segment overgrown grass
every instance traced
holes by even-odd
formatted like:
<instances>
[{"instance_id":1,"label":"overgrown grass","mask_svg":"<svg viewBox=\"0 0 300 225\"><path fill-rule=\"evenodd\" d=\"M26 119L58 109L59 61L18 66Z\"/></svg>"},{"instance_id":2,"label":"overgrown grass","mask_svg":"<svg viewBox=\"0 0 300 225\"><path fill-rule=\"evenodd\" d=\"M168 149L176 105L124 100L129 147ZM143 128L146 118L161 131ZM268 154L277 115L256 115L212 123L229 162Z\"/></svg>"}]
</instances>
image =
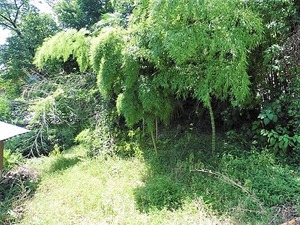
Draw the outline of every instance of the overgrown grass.
<instances>
[{"instance_id":1,"label":"overgrown grass","mask_svg":"<svg viewBox=\"0 0 300 225\"><path fill-rule=\"evenodd\" d=\"M286 208L293 211L289 214L299 215L300 177L299 172L277 162L274 156L267 151L260 151L253 149L246 152L229 147L223 148L223 141L219 139L217 146L218 151L213 156L210 151L210 136L188 131L174 137L172 133L161 133L158 142L158 155L151 148L150 141L143 146L143 154L137 157L124 159L116 156L105 156L92 159L86 156L88 149L78 146L65 153L38 159L32 159L27 165L40 172L40 182L33 198L29 198L23 203L24 212L23 219L17 222L22 225L43 224L217 224L278 224L291 218L284 216Z\"/></svg>"},{"instance_id":2,"label":"overgrown grass","mask_svg":"<svg viewBox=\"0 0 300 225\"><path fill-rule=\"evenodd\" d=\"M34 198L26 203L26 212L24 218L19 224L44 224L85 224L209 224L216 223L222 220L224 224L232 224L229 220L213 215L212 211L206 206L201 198L189 199L183 199L182 203L182 207L177 210L169 210L166 208L154 209L146 213L140 211L137 205L135 196L136 190L146 185L143 181L149 171L147 163L141 158L123 159L111 157L104 159L93 159L83 158L75 164L71 165L67 168L63 162L63 158L67 159L65 164L69 165L69 158L77 157L73 153L60 156L34 160L31 165L36 168L40 167L43 172L41 182ZM53 173L53 166L59 163L63 169L56 169Z\"/></svg>"},{"instance_id":3,"label":"overgrown grass","mask_svg":"<svg viewBox=\"0 0 300 225\"><path fill-rule=\"evenodd\" d=\"M205 204L210 206L218 215L230 215L231 219L237 224L277 224L288 219L285 215L274 212L292 205L293 210L292 214L297 215L297 209L299 212L300 189L300 174L288 166L279 164L274 155L266 150L247 149L247 151L239 149L235 146L228 145L224 148L224 139L218 138L217 151L213 156L210 150L210 135L200 134L194 132L186 131L175 139L171 133L165 133L158 142L159 153L156 155L150 152L146 152L144 158L150 168L144 181L145 185L136 190L136 199L138 207L142 211L148 212L154 209L170 208L175 210L181 208L186 199L202 198L205 202Z\"/></svg>"}]
</instances>

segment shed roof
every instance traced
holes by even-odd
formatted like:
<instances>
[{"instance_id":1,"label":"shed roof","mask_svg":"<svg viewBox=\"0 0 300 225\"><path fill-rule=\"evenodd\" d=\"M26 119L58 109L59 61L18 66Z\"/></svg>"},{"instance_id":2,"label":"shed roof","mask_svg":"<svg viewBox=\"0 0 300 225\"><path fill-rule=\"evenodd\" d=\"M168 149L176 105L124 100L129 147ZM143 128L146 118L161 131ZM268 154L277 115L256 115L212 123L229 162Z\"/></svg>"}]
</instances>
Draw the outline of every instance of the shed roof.
<instances>
[{"instance_id":1,"label":"shed roof","mask_svg":"<svg viewBox=\"0 0 300 225\"><path fill-rule=\"evenodd\" d=\"M21 134L28 132L29 132L29 130L13 125L8 124L0 121L0 141L2 141L15 136Z\"/></svg>"}]
</instances>

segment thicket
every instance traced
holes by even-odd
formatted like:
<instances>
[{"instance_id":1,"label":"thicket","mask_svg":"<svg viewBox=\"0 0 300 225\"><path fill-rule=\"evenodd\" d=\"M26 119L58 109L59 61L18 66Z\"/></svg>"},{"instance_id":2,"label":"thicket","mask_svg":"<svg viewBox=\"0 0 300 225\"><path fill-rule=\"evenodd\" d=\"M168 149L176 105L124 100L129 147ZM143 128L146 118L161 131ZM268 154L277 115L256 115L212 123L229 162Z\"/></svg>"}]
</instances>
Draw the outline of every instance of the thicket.
<instances>
[{"instance_id":1,"label":"thicket","mask_svg":"<svg viewBox=\"0 0 300 225\"><path fill-rule=\"evenodd\" d=\"M297 32L292 37L291 33L297 31L294 20L297 14L292 1L279 1L274 5L266 3L257 4L253 1L245 2L235 1L229 2L215 1L205 4L201 2L184 4L180 1L168 2L143 0L138 6L128 2L119 3L113 2L117 10L121 4L131 5L129 12L134 9L131 18L125 27L114 26L108 23L94 32L83 29L79 30L71 29L60 32L46 40L36 53L34 63L48 76L52 74L61 74L70 78L78 73L96 77L97 81L90 79L87 85L93 87L92 96L98 95L95 85L101 94L85 110L104 111L106 116L98 116L102 121L97 120L86 122L85 131L77 140L85 139L92 134L106 134L104 139L114 136L116 142L118 135L112 134L128 130L125 125L134 130L138 127L142 130L150 131L154 146L158 126L177 123L177 130L196 120L207 120L210 114L211 128L213 134L212 149L215 150L215 140L216 126L225 130L236 128L246 131L248 143L257 142L262 147L268 146L281 154L295 156L299 148L299 130L297 114L298 89L299 84L295 65L298 58L289 50L296 44ZM76 124L70 109L61 105L73 104L68 96L56 87L66 82L61 76L62 82L53 83L48 94L36 100L37 105L29 107L42 121L41 107L51 112L55 101L61 102L60 111ZM48 124L54 124L52 131L63 140L68 139L63 130L70 134L70 143L83 126L70 126L69 122L64 123L49 119ZM81 102L84 94L76 93L73 97L73 102ZM85 99L92 98L88 90ZM283 91L281 95L276 92L277 88ZM70 79L70 83L79 81ZM225 13L232 10L233 14ZM39 126L43 127L42 123L38 122ZM93 138L97 142L100 138ZM51 142L58 144L62 142Z\"/></svg>"}]
</instances>

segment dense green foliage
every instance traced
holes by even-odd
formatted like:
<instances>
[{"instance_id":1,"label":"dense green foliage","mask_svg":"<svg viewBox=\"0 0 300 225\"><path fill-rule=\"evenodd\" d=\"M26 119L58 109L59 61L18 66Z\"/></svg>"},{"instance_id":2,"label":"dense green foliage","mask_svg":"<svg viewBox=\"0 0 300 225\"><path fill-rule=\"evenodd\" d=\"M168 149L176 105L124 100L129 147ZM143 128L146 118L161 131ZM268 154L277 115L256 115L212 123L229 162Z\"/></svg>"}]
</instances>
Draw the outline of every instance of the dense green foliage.
<instances>
[{"instance_id":1,"label":"dense green foliage","mask_svg":"<svg viewBox=\"0 0 300 225\"><path fill-rule=\"evenodd\" d=\"M23 19L21 24L19 24L18 29L21 35L14 35L8 38L5 45L1 46L0 63L6 66L1 68L2 76L6 79L11 79L15 81L32 79L36 75L34 66L32 62L35 52L39 45L43 44L43 39L55 33L57 29L57 27L53 19L47 15L36 14L36 12L32 12L25 15Z\"/></svg>"},{"instance_id":2,"label":"dense green foliage","mask_svg":"<svg viewBox=\"0 0 300 225\"><path fill-rule=\"evenodd\" d=\"M201 101L209 108L211 118L213 137L211 150L215 151L215 124L211 102L212 96L221 99L229 99L232 104L236 106L244 102L249 95L249 89L250 81L247 72L247 52L259 44L262 31L262 24L260 18L239 1L224 2L216 1L185 3L181 1L141 1L141 5L135 12L131 30L133 38L131 49L139 49L134 54L146 61L144 67L148 67L151 85L162 93L167 93L172 96L185 98L189 96ZM165 118L170 117L171 109L163 112ZM161 105L168 104L167 98ZM235 12L228 15L228 11Z\"/></svg>"},{"instance_id":3,"label":"dense green foliage","mask_svg":"<svg viewBox=\"0 0 300 225\"><path fill-rule=\"evenodd\" d=\"M233 1L229 2L219 1L199 2L183 4L182 0L169 2L165 1L143 1L144 8L136 17L140 15L145 17L141 22L137 24L135 29L138 37L137 44L145 54L146 59L154 63L155 67L159 69L156 80L160 85L186 96L191 92L197 98L205 102L209 100L209 95L214 95L220 98L225 98L230 95L233 100L244 100L248 93L248 87L250 83L247 73L247 50L253 49L259 42L262 29L262 25L260 19L243 5L240 1ZM235 12L228 15L228 11Z\"/></svg>"},{"instance_id":4,"label":"dense green foliage","mask_svg":"<svg viewBox=\"0 0 300 225\"><path fill-rule=\"evenodd\" d=\"M78 29L90 27L99 21L102 15L113 11L111 1L107 0L63 0L58 3L55 7L55 11L57 14L60 21L65 28L73 28Z\"/></svg>"},{"instance_id":5,"label":"dense green foliage","mask_svg":"<svg viewBox=\"0 0 300 225\"><path fill-rule=\"evenodd\" d=\"M10 115L10 109L8 105L8 100L4 98L0 98L0 120L3 121L7 121L9 119Z\"/></svg>"},{"instance_id":6,"label":"dense green foliage","mask_svg":"<svg viewBox=\"0 0 300 225\"><path fill-rule=\"evenodd\" d=\"M92 44L90 57L92 66L94 71L98 74L97 79L98 86L102 95L107 99L113 96L113 94L118 94L121 88L120 80L121 76L120 68L122 65L122 56L121 54L124 43L121 29L113 29L109 28L102 32L98 37L94 39Z\"/></svg>"},{"instance_id":7,"label":"dense green foliage","mask_svg":"<svg viewBox=\"0 0 300 225\"><path fill-rule=\"evenodd\" d=\"M297 17L291 1L278 1L276 5L265 3L257 5L254 1L244 2L238 1L224 2L216 0L183 4L180 0L171 2L154 0L143 0L137 5L130 1L115 1L111 6L115 7L114 16L118 12L125 14L134 9L128 24L125 28L117 27L107 27L102 29L100 24L94 33L84 29L78 31L74 29L63 31L46 40L35 56L35 64L40 68L51 73L55 72L71 73L75 71L94 71L97 75L97 85L103 98L115 107L110 109L111 116L115 116L115 112L124 117L127 125L131 127L136 125L147 124L150 131L154 131L154 124L161 122L167 125L176 113L178 99L183 105L185 101L201 101L209 110L211 119L213 135L215 135L215 115L217 120L224 119L218 115L229 115L228 109L222 114L225 108L215 108L216 103L223 101L226 108L231 104L232 116L237 107L244 109L260 107L268 111L268 104L276 101L289 102L273 92L279 85L287 93L298 87L290 85L296 80L292 59L288 63L284 60L290 52L286 51L293 42L288 39L290 30L295 29L295 23L290 20ZM272 144L290 146L293 150L298 144L298 134L291 125L275 129L273 125L266 130L268 124L254 125L254 138L263 142L263 136L277 135L277 143L272 138ZM63 2L55 6L67 9L77 8L83 11L87 10L88 1ZM288 143L280 143L280 135L292 140ZM285 112L298 111L287 109L294 106L280 107ZM288 78L276 79L278 72ZM264 111L256 112L264 120ZM83 27L88 27L92 24L86 20ZM124 11L125 6L131 7L131 10ZM296 120L293 115L289 124ZM105 26L117 24L108 22ZM96 20L91 14L90 19ZM286 11L280 9L284 6ZM260 64L254 65L258 60ZM215 145L213 137L213 150Z\"/></svg>"},{"instance_id":8,"label":"dense green foliage","mask_svg":"<svg viewBox=\"0 0 300 225\"><path fill-rule=\"evenodd\" d=\"M35 63L39 68L43 68L44 65L49 62L54 64L60 61L65 63L69 60L76 59L81 72L84 72L87 68L89 64L88 59L88 55L89 43L86 37L89 33L87 30L83 29L77 32L74 28L66 31L62 31L58 33L54 36L44 42L41 48L38 49L35 59ZM72 72L71 70L66 72Z\"/></svg>"}]
</instances>

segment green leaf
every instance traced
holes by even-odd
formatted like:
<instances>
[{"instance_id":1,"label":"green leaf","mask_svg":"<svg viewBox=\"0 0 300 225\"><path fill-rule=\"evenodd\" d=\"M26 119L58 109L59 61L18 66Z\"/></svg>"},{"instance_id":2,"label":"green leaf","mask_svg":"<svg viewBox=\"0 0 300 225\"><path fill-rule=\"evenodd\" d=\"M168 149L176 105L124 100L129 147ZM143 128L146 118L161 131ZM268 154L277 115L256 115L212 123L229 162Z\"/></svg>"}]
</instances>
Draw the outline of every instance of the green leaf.
<instances>
[{"instance_id":1,"label":"green leaf","mask_svg":"<svg viewBox=\"0 0 300 225\"><path fill-rule=\"evenodd\" d=\"M267 112L267 116L270 120L271 122L273 120L274 114L273 116L272 112L268 113Z\"/></svg>"},{"instance_id":2,"label":"green leaf","mask_svg":"<svg viewBox=\"0 0 300 225\"><path fill-rule=\"evenodd\" d=\"M284 146L283 144L284 149L288 149L287 148L289 144L289 140L286 139L284 142Z\"/></svg>"},{"instance_id":3,"label":"green leaf","mask_svg":"<svg viewBox=\"0 0 300 225\"><path fill-rule=\"evenodd\" d=\"M271 137L270 140L270 144L273 146L274 145L276 141L275 138Z\"/></svg>"},{"instance_id":4,"label":"green leaf","mask_svg":"<svg viewBox=\"0 0 300 225\"><path fill-rule=\"evenodd\" d=\"M252 130L255 130L259 127L260 123L259 121L254 121L256 122L253 122L252 126Z\"/></svg>"},{"instance_id":5,"label":"green leaf","mask_svg":"<svg viewBox=\"0 0 300 225\"><path fill-rule=\"evenodd\" d=\"M282 149L283 149L284 142L280 141L282 142L279 142L279 148Z\"/></svg>"},{"instance_id":6,"label":"green leaf","mask_svg":"<svg viewBox=\"0 0 300 225\"><path fill-rule=\"evenodd\" d=\"M266 117L266 118L263 119L264 124L267 125L270 123L270 119Z\"/></svg>"}]
</instances>

